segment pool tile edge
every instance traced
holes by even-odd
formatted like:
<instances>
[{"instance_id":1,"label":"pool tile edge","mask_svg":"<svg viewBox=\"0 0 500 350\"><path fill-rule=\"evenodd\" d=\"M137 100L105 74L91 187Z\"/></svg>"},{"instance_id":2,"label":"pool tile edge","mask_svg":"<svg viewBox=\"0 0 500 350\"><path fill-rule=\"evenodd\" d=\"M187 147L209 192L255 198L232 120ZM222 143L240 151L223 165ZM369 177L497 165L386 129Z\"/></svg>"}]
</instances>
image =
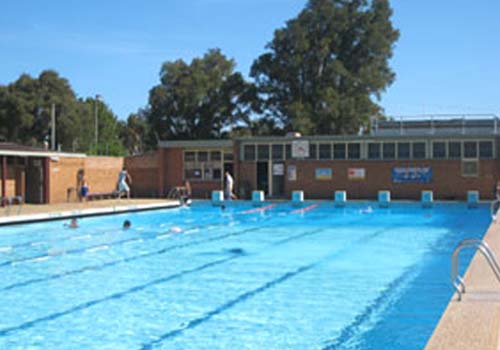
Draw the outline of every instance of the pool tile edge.
<instances>
[{"instance_id":1,"label":"pool tile edge","mask_svg":"<svg viewBox=\"0 0 500 350\"><path fill-rule=\"evenodd\" d=\"M0 226L6 226L11 225L50 221L70 219L76 217L80 218L83 217L87 217L134 212L175 208L181 205L177 202L168 201L164 203L142 204L125 205L94 208L45 213L20 215L16 216L8 216L0 218Z\"/></svg>"},{"instance_id":2,"label":"pool tile edge","mask_svg":"<svg viewBox=\"0 0 500 350\"><path fill-rule=\"evenodd\" d=\"M465 280L468 291L461 302L458 302L456 294L453 295L448 305L427 344L424 350L468 350L472 349L485 350L500 350L499 338L500 334L500 287L487 263L480 253L476 252L465 274ZM485 235L484 239L497 257L500 257L500 225L492 222ZM480 295L489 293L495 297L487 298Z\"/></svg>"}]
</instances>

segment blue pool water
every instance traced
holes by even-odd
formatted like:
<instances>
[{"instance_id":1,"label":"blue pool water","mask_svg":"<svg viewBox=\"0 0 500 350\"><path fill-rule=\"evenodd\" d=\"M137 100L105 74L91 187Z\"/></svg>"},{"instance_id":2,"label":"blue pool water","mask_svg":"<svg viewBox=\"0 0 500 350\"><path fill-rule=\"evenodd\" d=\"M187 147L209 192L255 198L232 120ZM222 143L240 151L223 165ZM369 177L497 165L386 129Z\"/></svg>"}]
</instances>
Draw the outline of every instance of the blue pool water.
<instances>
[{"instance_id":1,"label":"blue pool water","mask_svg":"<svg viewBox=\"0 0 500 350\"><path fill-rule=\"evenodd\" d=\"M355 349L414 350L423 348L451 297L452 291L448 281L450 256L454 246L465 237L483 237L489 223L489 207L467 209L464 204L437 204L431 209L422 209L417 203L394 204L388 209L378 209L374 203L356 203L344 208L334 208L331 202L313 202L305 204L303 212L287 203L266 204L264 210L256 211L250 203L231 204L224 210L202 202L185 208L81 219L79 229L64 228L61 221L0 228L0 349L16 350L81 349L117 350L152 349L263 349L332 350ZM125 231L120 227L125 219L132 221L132 228Z\"/></svg>"}]
</instances>

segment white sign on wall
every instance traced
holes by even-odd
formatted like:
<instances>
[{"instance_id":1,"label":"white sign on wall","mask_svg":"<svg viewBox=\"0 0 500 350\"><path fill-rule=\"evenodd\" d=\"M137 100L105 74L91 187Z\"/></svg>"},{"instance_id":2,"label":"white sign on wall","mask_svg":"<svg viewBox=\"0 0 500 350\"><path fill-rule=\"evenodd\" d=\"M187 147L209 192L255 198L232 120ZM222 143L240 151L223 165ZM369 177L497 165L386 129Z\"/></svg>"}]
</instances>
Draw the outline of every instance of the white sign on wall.
<instances>
[{"instance_id":1,"label":"white sign on wall","mask_svg":"<svg viewBox=\"0 0 500 350\"><path fill-rule=\"evenodd\" d=\"M297 169L295 165L288 165L288 171L287 169L288 177L288 181L296 181L297 179Z\"/></svg>"},{"instance_id":2,"label":"white sign on wall","mask_svg":"<svg viewBox=\"0 0 500 350\"><path fill-rule=\"evenodd\" d=\"M308 158L309 156L309 141L303 140L294 140L296 141L292 141L292 158Z\"/></svg>"},{"instance_id":3,"label":"white sign on wall","mask_svg":"<svg viewBox=\"0 0 500 350\"><path fill-rule=\"evenodd\" d=\"M285 168L283 163L279 163L277 164L273 164L272 170L273 174L273 175L280 176L284 176L284 172L285 172L284 168Z\"/></svg>"}]
</instances>

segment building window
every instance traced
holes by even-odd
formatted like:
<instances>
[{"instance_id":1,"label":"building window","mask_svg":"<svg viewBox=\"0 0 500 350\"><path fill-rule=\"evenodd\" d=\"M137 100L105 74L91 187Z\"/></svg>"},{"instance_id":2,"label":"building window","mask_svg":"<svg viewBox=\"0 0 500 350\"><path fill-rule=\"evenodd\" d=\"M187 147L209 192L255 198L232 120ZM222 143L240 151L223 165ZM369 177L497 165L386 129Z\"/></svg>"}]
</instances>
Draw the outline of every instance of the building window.
<instances>
[{"instance_id":1,"label":"building window","mask_svg":"<svg viewBox=\"0 0 500 350\"><path fill-rule=\"evenodd\" d=\"M493 143L490 141L480 141L479 144L479 157L482 159L489 159L493 158Z\"/></svg>"},{"instance_id":2,"label":"building window","mask_svg":"<svg viewBox=\"0 0 500 350\"><path fill-rule=\"evenodd\" d=\"M292 149L291 144L286 144L285 147L285 151L286 159L292 159Z\"/></svg>"},{"instance_id":3,"label":"building window","mask_svg":"<svg viewBox=\"0 0 500 350\"><path fill-rule=\"evenodd\" d=\"M368 159L372 159L372 160L381 158L381 144L379 143L368 143Z\"/></svg>"},{"instance_id":4,"label":"building window","mask_svg":"<svg viewBox=\"0 0 500 350\"><path fill-rule=\"evenodd\" d=\"M415 159L425 159L426 157L426 147L425 142L414 142L412 145L412 158Z\"/></svg>"},{"instance_id":5,"label":"building window","mask_svg":"<svg viewBox=\"0 0 500 350\"><path fill-rule=\"evenodd\" d=\"M435 159L442 159L446 158L446 143L444 142L433 142L432 147L432 157Z\"/></svg>"},{"instance_id":6,"label":"building window","mask_svg":"<svg viewBox=\"0 0 500 350\"><path fill-rule=\"evenodd\" d=\"M390 159L395 159L395 143L384 143L383 146L383 159L387 159L392 160Z\"/></svg>"},{"instance_id":7,"label":"building window","mask_svg":"<svg viewBox=\"0 0 500 350\"><path fill-rule=\"evenodd\" d=\"M224 161L232 161L234 158L233 153L225 152L224 153Z\"/></svg>"},{"instance_id":8,"label":"building window","mask_svg":"<svg viewBox=\"0 0 500 350\"><path fill-rule=\"evenodd\" d=\"M333 151L334 159L338 159L341 160L346 159L346 144L344 143L337 143L333 145Z\"/></svg>"},{"instance_id":9,"label":"building window","mask_svg":"<svg viewBox=\"0 0 500 350\"><path fill-rule=\"evenodd\" d=\"M208 161L208 152L203 151L199 151L198 154L198 162L203 162Z\"/></svg>"},{"instance_id":10,"label":"building window","mask_svg":"<svg viewBox=\"0 0 500 350\"><path fill-rule=\"evenodd\" d=\"M361 145L358 143L348 143L347 147L348 151L348 159L360 159L361 157Z\"/></svg>"},{"instance_id":11,"label":"building window","mask_svg":"<svg viewBox=\"0 0 500 350\"><path fill-rule=\"evenodd\" d=\"M202 180L202 169L200 168L197 168L193 169L186 169L185 172L185 178L188 180Z\"/></svg>"},{"instance_id":12,"label":"building window","mask_svg":"<svg viewBox=\"0 0 500 350\"><path fill-rule=\"evenodd\" d=\"M221 152L219 151L211 151L210 154L210 159L213 161L220 161L221 159Z\"/></svg>"},{"instance_id":13,"label":"building window","mask_svg":"<svg viewBox=\"0 0 500 350\"><path fill-rule=\"evenodd\" d=\"M222 176L221 163L222 151L208 151L205 150L201 151L188 151L184 152L184 160L183 164L184 170L184 177L186 180L201 181L220 181Z\"/></svg>"},{"instance_id":14,"label":"building window","mask_svg":"<svg viewBox=\"0 0 500 350\"><path fill-rule=\"evenodd\" d=\"M313 143L310 143L309 146L309 159L315 160L316 158L317 160L317 144Z\"/></svg>"},{"instance_id":15,"label":"building window","mask_svg":"<svg viewBox=\"0 0 500 350\"><path fill-rule=\"evenodd\" d=\"M257 148L258 160L269 160L269 145L265 144L267 145L258 145Z\"/></svg>"},{"instance_id":16,"label":"building window","mask_svg":"<svg viewBox=\"0 0 500 350\"><path fill-rule=\"evenodd\" d=\"M464 158L477 158L477 142L469 141L465 142L464 143Z\"/></svg>"},{"instance_id":17,"label":"building window","mask_svg":"<svg viewBox=\"0 0 500 350\"><path fill-rule=\"evenodd\" d=\"M185 152L184 155L184 161L187 162L194 162L196 159L196 152Z\"/></svg>"},{"instance_id":18,"label":"building window","mask_svg":"<svg viewBox=\"0 0 500 350\"><path fill-rule=\"evenodd\" d=\"M327 160L331 159L331 144L319 144L319 159L323 160Z\"/></svg>"},{"instance_id":19,"label":"building window","mask_svg":"<svg viewBox=\"0 0 500 350\"><path fill-rule=\"evenodd\" d=\"M213 171L212 175L214 180L221 180L222 178L222 172L220 168L214 168Z\"/></svg>"},{"instance_id":20,"label":"building window","mask_svg":"<svg viewBox=\"0 0 500 350\"><path fill-rule=\"evenodd\" d=\"M454 142L448 142L448 158L453 159L460 159L462 155L461 148L461 142L452 141Z\"/></svg>"},{"instance_id":21,"label":"building window","mask_svg":"<svg viewBox=\"0 0 500 350\"><path fill-rule=\"evenodd\" d=\"M244 160L249 161L254 161L255 159L255 145L245 145L244 148Z\"/></svg>"},{"instance_id":22,"label":"building window","mask_svg":"<svg viewBox=\"0 0 500 350\"><path fill-rule=\"evenodd\" d=\"M282 160L284 159L284 155L283 144L273 144L272 147L272 159L275 160Z\"/></svg>"},{"instance_id":23,"label":"building window","mask_svg":"<svg viewBox=\"0 0 500 350\"><path fill-rule=\"evenodd\" d=\"M399 142L398 145L398 159L409 159L410 157L410 143L406 142Z\"/></svg>"},{"instance_id":24,"label":"building window","mask_svg":"<svg viewBox=\"0 0 500 350\"><path fill-rule=\"evenodd\" d=\"M209 166L206 164L204 168L204 172L203 180L208 181L222 180L221 179L221 169L219 168L213 168ZM197 179L200 180L202 179Z\"/></svg>"}]
</instances>

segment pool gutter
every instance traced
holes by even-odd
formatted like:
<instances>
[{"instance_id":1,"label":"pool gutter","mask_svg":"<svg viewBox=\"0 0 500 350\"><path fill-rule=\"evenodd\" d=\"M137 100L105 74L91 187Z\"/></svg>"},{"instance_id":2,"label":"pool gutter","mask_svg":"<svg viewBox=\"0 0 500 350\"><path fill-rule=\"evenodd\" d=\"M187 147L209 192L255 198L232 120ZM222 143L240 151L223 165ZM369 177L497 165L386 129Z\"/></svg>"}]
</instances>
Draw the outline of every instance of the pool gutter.
<instances>
[{"instance_id":1,"label":"pool gutter","mask_svg":"<svg viewBox=\"0 0 500 350\"><path fill-rule=\"evenodd\" d=\"M181 205L177 202L168 201L163 203L142 204L130 205L124 205L95 208L81 209L56 212L11 216L0 217L0 226L4 226L22 224L51 221L60 220L65 220L73 218L91 217L108 215L113 214L129 213L154 210L176 208Z\"/></svg>"},{"instance_id":2,"label":"pool gutter","mask_svg":"<svg viewBox=\"0 0 500 350\"><path fill-rule=\"evenodd\" d=\"M430 350L469 350L473 349L482 350L500 350L500 286L494 275L483 256L478 252L476 252L465 274L465 280L467 291L462 297L462 301L457 301L457 294L453 295L425 349ZM496 256L500 258L500 224L492 223L487 232L484 239Z\"/></svg>"}]
</instances>

